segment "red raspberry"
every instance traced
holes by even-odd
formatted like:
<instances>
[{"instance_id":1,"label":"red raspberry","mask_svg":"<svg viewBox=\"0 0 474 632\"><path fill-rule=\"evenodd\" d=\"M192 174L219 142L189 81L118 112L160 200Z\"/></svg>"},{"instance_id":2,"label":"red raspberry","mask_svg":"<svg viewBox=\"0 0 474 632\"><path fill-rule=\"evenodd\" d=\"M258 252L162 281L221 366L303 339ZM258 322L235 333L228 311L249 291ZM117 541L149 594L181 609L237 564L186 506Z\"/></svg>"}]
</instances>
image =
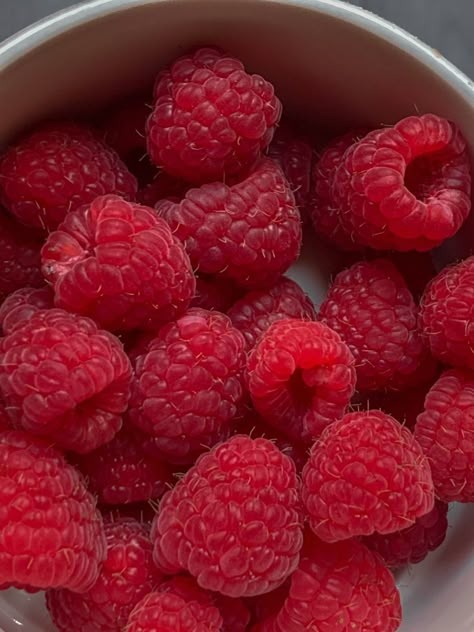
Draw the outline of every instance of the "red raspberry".
<instances>
[{"instance_id":1,"label":"red raspberry","mask_svg":"<svg viewBox=\"0 0 474 632\"><path fill-rule=\"evenodd\" d=\"M123 519L131 519L146 527L149 531L156 513L156 503L149 501L145 502L141 502L116 505L104 505L100 506L100 509L105 521L117 521Z\"/></svg>"},{"instance_id":2,"label":"red raspberry","mask_svg":"<svg viewBox=\"0 0 474 632\"><path fill-rule=\"evenodd\" d=\"M453 124L432 114L426 114L419 117L413 116L405 118L392 127L371 132L347 149L335 172L332 190L332 200L340 212L345 229L358 244L384 250L430 250L456 233L468 215L471 206L470 195L471 184L470 163L465 141L460 132Z\"/></svg>"},{"instance_id":3,"label":"red raspberry","mask_svg":"<svg viewBox=\"0 0 474 632\"><path fill-rule=\"evenodd\" d=\"M87 478L91 491L98 495L100 501L109 504L123 504L144 501L161 497L172 480L172 473L169 467L144 452L143 445L146 437L135 428L123 427L121 431L108 443L87 455L76 459L77 466Z\"/></svg>"},{"instance_id":4,"label":"red raspberry","mask_svg":"<svg viewBox=\"0 0 474 632\"><path fill-rule=\"evenodd\" d=\"M294 632L302 630L324 632L395 632L400 626L402 613L399 593L392 575L382 562L381 558L355 539L330 545L315 540L305 546L304 555L291 580L290 592L275 620L273 626L264 626L262 632Z\"/></svg>"},{"instance_id":5,"label":"red raspberry","mask_svg":"<svg viewBox=\"0 0 474 632\"><path fill-rule=\"evenodd\" d=\"M115 150L118 154L126 163L130 160L143 157L146 153L146 145L145 130L147 119L151 112L151 108L146 103L146 97L136 97L120 104L116 107L106 113L101 126L104 140L107 145Z\"/></svg>"},{"instance_id":6,"label":"red raspberry","mask_svg":"<svg viewBox=\"0 0 474 632\"><path fill-rule=\"evenodd\" d=\"M298 482L293 462L268 440L236 436L201 456L195 464L162 500L152 531L155 561L163 571L174 572L183 569L195 577L201 587L232 597L250 596L265 593L279 586L293 571L297 565L302 544L302 528L298 492Z\"/></svg>"},{"instance_id":7,"label":"red raspberry","mask_svg":"<svg viewBox=\"0 0 474 632\"><path fill-rule=\"evenodd\" d=\"M217 277L212 277L200 276L196 278L196 293L194 298L191 303L191 307L199 307L203 309L225 312L242 296L242 291L228 279Z\"/></svg>"},{"instance_id":8,"label":"red raspberry","mask_svg":"<svg viewBox=\"0 0 474 632\"><path fill-rule=\"evenodd\" d=\"M159 201L166 199L181 200L190 188L190 185L170 175L161 170L154 178L152 182L149 183L139 190L137 195L137 199L140 203L153 208Z\"/></svg>"},{"instance_id":9,"label":"red raspberry","mask_svg":"<svg viewBox=\"0 0 474 632\"><path fill-rule=\"evenodd\" d=\"M292 192L281 170L273 161L266 159L246 179L230 187L222 182L204 185L197 189L191 189L180 203L164 200L155 206L162 217L169 223L174 234L183 241L194 267L202 274L216 274L234 281L243 287L252 288L273 284L299 256L302 238L301 221Z\"/></svg>"},{"instance_id":10,"label":"red raspberry","mask_svg":"<svg viewBox=\"0 0 474 632\"><path fill-rule=\"evenodd\" d=\"M195 600L188 601L173 592L153 592L147 595L134 609L131 614L126 628L126 632L222 632L222 618L217 608L211 605L204 605Z\"/></svg>"},{"instance_id":11,"label":"red raspberry","mask_svg":"<svg viewBox=\"0 0 474 632\"><path fill-rule=\"evenodd\" d=\"M445 363L474 370L474 255L453 266L446 268L439 273L426 288L420 306L419 322L426 343L435 357Z\"/></svg>"},{"instance_id":12,"label":"red raspberry","mask_svg":"<svg viewBox=\"0 0 474 632\"><path fill-rule=\"evenodd\" d=\"M120 342L111 334L98 328L90 319L79 317L59 309L37 311L26 323L20 322L7 336L0 340L0 390L7 404L14 412L19 424L27 431L37 434L46 435L63 448L80 453L90 452L113 438L122 425L122 415L127 407L131 374L131 366Z\"/></svg>"},{"instance_id":13,"label":"red raspberry","mask_svg":"<svg viewBox=\"0 0 474 632\"><path fill-rule=\"evenodd\" d=\"M98 196L111 193L134 199L137 191L137 182L115 152L86 127L72 123L57 123L43 126L20 140L7 150L0 162L0 197L6 208L24 224L49 230L55 229L64 219L68 213L75 210L84 204L90 203Z\"/></svg>"},{"instance_id":14,"label":"red raspberry","mask_svg":"<svg viewBox=\"0 0 474 632\"><path fill-rule=\"evenodd\" d=\"M342 342L338 334L322 323L292 319L275 321L261 337L248 359L248 373L249 389L255 409L269 423L296 441L310 442L321 433L325 427L343 415L354 392L356 376L353 357L346 344Z\"/></svg>"},{"instance_id":15,"label":"red raspberry","mask_svg":"<svg viewBox=\"0 0 474 632\"><path fill-rule=\"evenodd\" d=\"M319 318L340 335L349 347L356 360L358 388L362 390L375 390L382 389L399 390L424 383L435 376L436 363L424 347L420 331L417 326L417 307L402 277L390 261L383 259L378 259L371 262L359 262L337 275L319 312Z\"/></svg>"},{"instance_id":16,"label":"red raspberry","mask_svg":"<svg viewBox=\"0 0 474 632\"><path fill-rule=\"evenodd\" d=\"M424 456L421 448L409 430L381 411L368 411L348 414L327 428L313 447L302 475L303 484L302 495L308 514L311 528L317 536L326 541L331 542L361 535L370 535L375 532L386 534L409 527L420 517L432 510L434 502L434 488L428 461Z\"/></svg>"},{"instance_id":17,"label":"red raspberry","mask_svg":"<svg viewBox=\"0 0 474 632\"><path fill-rule=\"evenodd\" d=\"M152 209L128 202L116 196L99 197L90 205L68 215L57 231L49 236L42 250L43 270L45 276L54 286L56 306L91 317L104 328L111 330L155 329L165 322L172 320L187 308L195 291L195 279L186 253L165 222L156 216Z\"/></svg>"},{"instance_id":18,"label":"red raspberry","mask_svg":"<svg viewBox=\"0 0 474 632\"><path fill-rule=\"evenodd\" d=\"M415 428L414 433L430 463L437 497L446 502L456 501L461 502L474 502L474 373L460 368L444 372L428 393L425 402L425 411L419 415Z\"/></svg>"},{"instance_id":19,"label":"red raspberry","mask_svg":"<svg viewBox=\"0 0 474 632\"><path fill-rule=\"evenodd\" d=\"M273 140L268 149L268 156L277 162L281 167L294 193L296 202L303 220L306 220L308 216L308 205L310 200L311 178L312 163L314 154L312 146L308 140L299 134L288 124L284 123L277 128Z\"/></svg>"},{"instance_id":20,"label":"red raspberry","mask_svg":"<svg viewBox=\"0 0 474 632\"><path fill-rule=\"evenodd\" d=\"M162 581L162 577L153 562L151 541L146 527L131 519L122 519L115 522L105 522L105 531L107 546L107 557L102 567L97 581L91 590L81 595L65 590L56 590L48 591L46 598L47 607L59 632L120 632L125 629L129 616L134 607Z\"/></svg>"},{"instance_id":21,"label":"red raspberry","mask_svg":"<svg viewBox=\"0 0 474 632\"><path fill-rule=\"evenodd\" d=\"M0 307L0 327L4 335L8 335L16 327L17 323L26 321L30 319L32 315L41 310L53 308L53 303L54 295L49 287L36 288L25 287L14 292L7 297Z\"/></svg>"},{"instance_id":22,"label":"red raspberry","mask_svg":"<svg viewBox=\"0 0 474 632\"><path fill-rule=\"evenodd\" d=\"M31 233L22 226L13 221L0 210L0 301L13 292L26 286L39 287L45 284L41 270L41 262L40 255L41 243L35 234Z\"/></svg>"},{"instance_id":23,"label":"red raspberry","mask_svg":"<svg viewBox=\"0 0 474 632\"><path fill-rule=\"evenodd\" d=\"M247 293L228 310L228 314L234 326L241 331L247 341L248 349L251 350L255 345L257 341L273 322L288 318L297 318L303 320L316 320L316 315L314 306L311 300L296 282L288 278L282 277L272 288L264 290L257 290Z\"/></svg>"},{"instance_id":24,"label":"red raspberry","mask_svg":"<svg viewBox=\"0 0 474 632\"><path fill-rule=\"evenodd\" d=\"M137 359L135 370L135 377L129 411L130 421L152 437L150 450L172 463L193 463L197 455L230 433L230 424L244 395L245 343L242 335L232 325L228 317L220 313L193 308L178 320L162 328L148 347L148 352Z\"/></svg>"},{"instance_id":25,"label":"red raspberry","mask_svg":"<svg viewBox=\"0 0 474 632\"><path fill-rule=\"evenodd\" d=\"M21 432L5 432L0 434L0 565L0 584L4 589L8 586L46 588L65 588L77 592L87 592L96 581L99 571L99 565L105 558L105 540L102 521L93 497L86 489L81 476L73 467L67 464L63 456L44 441Z\"/></svg>"},{"instance_id":26,"label":"red raspberry","mask_svg":"<svg viewBox=\"0 0 474 632\"><path fill-rule=\"evenodd\" d=\"M376 533L363 539L365 545L379 554L389 568L397 568L407 564L415 564L424 560L429 552L436 550L445 540L448 524L447 516L448 504L436 500L433 510L427 514L417 519L411 527L394 533L383 535Z\"/></svg>"},{"instance_id":27,"label":"red raspberry","mask_svg":"<svg viewBox=\"0 0 474 632\"><path fill-rule=\"evenodd\" d=\"M212 48L201 48L191 55L184 56L175 61L170 68L159 75L155 87L155 105L147 126L147 142L149 155L154 163L161 166L170 174L193 182L208 182L239 174L253 166L260 154L271 142L275 128L281 117L282 105L275 95L272 85L259 76L246 73L242 63L226 54Z\"/></svg>"}]
</instances>

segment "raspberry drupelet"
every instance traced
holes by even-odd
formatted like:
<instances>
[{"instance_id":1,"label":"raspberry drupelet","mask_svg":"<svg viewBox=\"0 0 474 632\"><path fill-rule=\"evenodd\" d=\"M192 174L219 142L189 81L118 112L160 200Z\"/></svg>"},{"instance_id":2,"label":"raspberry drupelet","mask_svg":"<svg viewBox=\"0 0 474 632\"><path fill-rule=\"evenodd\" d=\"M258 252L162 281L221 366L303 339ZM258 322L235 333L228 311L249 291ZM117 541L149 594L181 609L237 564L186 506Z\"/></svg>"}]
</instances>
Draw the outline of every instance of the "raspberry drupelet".
<instances>
[{"instance_id":1,"label":"raspberry drupelet","mask_svg":"<svg viewBox=\"0 0 474 632\"><path fill-rule=\"evenodd\" d=\"M48 286L37 288L25 287L10 294L0 306L0 328L4 335L8 334L16 327L19 322L23 322L29 320L33 314L41 310L53 308L54 304L54 294Z\"/></svg>"}]
</instances>

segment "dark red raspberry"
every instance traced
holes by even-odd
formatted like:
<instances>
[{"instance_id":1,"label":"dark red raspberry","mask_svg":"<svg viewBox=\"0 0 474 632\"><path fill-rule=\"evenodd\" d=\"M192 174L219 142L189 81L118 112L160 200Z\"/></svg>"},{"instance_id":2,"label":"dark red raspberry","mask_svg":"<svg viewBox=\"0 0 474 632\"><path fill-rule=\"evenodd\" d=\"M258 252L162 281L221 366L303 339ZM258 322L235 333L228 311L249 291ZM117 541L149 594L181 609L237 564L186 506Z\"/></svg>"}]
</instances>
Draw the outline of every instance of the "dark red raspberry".
<instances>
[{"instance_id":1,"label":"dark red raspberry","mask_svg":"<svg viewBox=\"0 0 474 632\"><path fill-rule=\"evenodd\" d=\"M12 429L12 425L8 412L6 408L5 403L0 400L0 432L4 432L4 431Z\"/></svg>"},{"instance_id":2,"label":"dark red raspberry","mask_svg":"<svg viewBox=\"0 0 474 632\"><path fill-rule=\"evenodd\" d=\"M427 287L421 301L420 307L419 322L426 343L434 356L443 362L454 366L474 369L474 256L441 271Z\"/></svg>"},{"instance_id":3,"label":"dark red raspberry","mask_svg":"<svg viewBox=\"0 0 474 632\"><path fill-rule=\"evenodd\" d=\"M195 269L202 274L215 274L234 281L243 287L251 289L273 284L299 256L302 238L301 219L295 204L294 196L281 170L273 161L266 159L244 180L232 186L220 182L204 185L196 189L191 189L180 203L165 200L156 205L158 212L169 224L174 234L183 241Z\"/></svg>"},{"instance_id":4,"label":"dark red raspberry","mask_svg":"<svg viewBox=\"0 0 474 632\"><path fill-rule=\"evenodd\" d=\"M137 158L143 157L146 153L146 146L145 129L147 120L151 112L151 108L146 102L146 97L137 97L121 103L113 109L108 111L104 116L101 126L104 140L106 144L115 150L126 164L130 159L133 161Z\"/></svg>"},{"instance_id":5,"label":"dark red raspberry","mask_svg":"<svg viewBox=\"0 0 474 632\"><path fill-rule=\"evenodd\" d=\"M117 521L123 519L131 519L146 527L149 531L156 513L156 502L144 502L132 503L117 505L99 505L100 509L105 521Z\"/></svg>"},{"instance_id":6,"label":"dark red raspberry","mask_svg":"<svg viewBox=\"0 0 474 632\"><path fill-rule=\"evenodd\" d=\"M187 571L194 576L201 587L232 597L252 596L270 591L282 584L297 566L303 541L297 478L294 465L270 440L236 436L201 456L195 464L162 500L152 531L155 561L164 572Z\"/></svg>"},{"instance_id":7,"label":"dark red raspberry","mask_svg":"<svg viewBox=\"0 0 474 632\"><path fill-rule=\"evenodd\" d=\"M25 287L14 292L7 297L0 307L0 327L4 335L8 334L16 327L17 323L27 321L38 311L52 308L54 296L50 288L45 286L40 288Z\"/></svg>"},{"instance_id":8,"label":"dark red raspberry","mask_svg":"<svg viewBox=\"0 0 474 632\"><path fill-rule=\"evenodd\" d=\"M104 194L116 194L134 200L137 190L137 181L120 159L117 154L88 128L74 123L56 123L46 125L25 136L7 150L0 161L0 197L6 208L24 224L49 230L55 229L64 219L68 213Z\"/></svg>"},{"instance_id":9,"label":"dark red raspberry","mask_svg":"<svg viewBox=\"0 0 474 632\"><path fill-rule=\"evenodd\" d=\"M404 252L394 252L388 253L374 253L375 258L387 257L393 263L404 279L417 304L418 304L424 292L426 286L437 274L431 251L422 253L414 251Z\"/></svg>"},{"instance_id":10,"label":"dark red raspberry","mask_svg":"<svg viewBox=\"0 0 474 632\"><path fill-rule=\"evenodd\" d=\"M5 215L0 208L0 301L13 292L26 286L37 288L45 284L41 270L41 261L40 256L41 242L36 235L15 222Z\"/></svg>"},{"instance_id":11,"label":"dark red raspberry","mask_svg":"<svg viewBox=\"0 0 474 632\"><path fill-rule=\"evenodd\" d=\"M140 600L157 587L162 580L162 576L153 563L152 546L147 528L132 519L123 519L116 521L105 521L105 532L107 543L107 555L97 581L92 589L84 594L76 594L68 590L50 590L46 596L46 603L54 624L60 632L121 632L125 629L130 613Z\"/></svg>"},{"instance_id":12,"label":"dark red raspberry","mask_svg":"<svg viewBox=\"0 0 474 632\"><path fill-rule=\"evenodd\" d=\"M435 375L436 363L425 348L417 324L417 307L402 277L390 261L382 258L373 261L357 263L337 275L319 312L319 318L339 334L349 347L356 360L357 385L360 390L376 390L380 389L401 390L430 381Z\"/></svg>"},{"instance_id":13,"label":"dark red raspberry","mask_svg":"<svg viewBox=\"0 0 474 632\"><path fill-rule=\"evenodd\" d=\"M312 146L308 139L300 135L287 123L282 123L277 129L267 152L268 156L277 162L281 167L294 193L297 206L304 222L308 218L311 186L311 175L313 158L314 154Z\"/></svg>"},{"instance_id":14,"label":"dark red raspberry","mask_svg":"<svg viewBox=\"0 0 474 632\"><path fill-rule=\"evenodd\" d=\"M215 49L201 48L191 55L183 56L172 64L170 69L159 74L155 87L155 106L147 125L147 139L148 151L152 161L170 174L191 182L208 182L239 174L253 166L260 154L271 142L275 128L281 117L282 105L274 93L273 86L258 75L249 75L240 61Z\"/></svg>"},{"instance_id":15,"label":"dark red raspberry","mask_svg":"<svg viewBox=\"0 0 474 632\"><path fill-rule=\"evenodd\" d=\"M296 318L304 320L316 320L316 315L314 306L311 300L296 282L288 278L282 277L274 286L266 290L257 290L247 293L228 310L228 314L234 326L241 331L247 341L248 349L252 349L260 337L274 321L290 318Z\"/></svg>"},{"instance_id":16,"label":"dark red raspberry","mask_svg":"<svg viewBox=\"0 0 474 632\"><path fill-rule=\"evenodd\" d=\"M470 195L471 185L470 162L465 140L459 130L450 122L432 114L406 117L392 127L384 128L371 132L347 149L335 172L332 190L332 201L340 211L344 228L357 244L383 250L430 250L456 233L468 215L471 205Z\"/></svg>"},{"instance_id":17,"label":"dark red raspberry","mask_svg":"<svg viewBox=\"0 0 474 632\"><path fill-rule=\"evenodd\" d=\"M354 251L362 249L354 240L350 232L346 231L342 219L339 206L334 202L332 189L335 172L337 168L342 161L345 151L367 133L367 130L354 130L332 140L324 149L314 165L312 172L312 193L308 205L308 211L316 234L329 243L345 251Z\"/></svg>"},{"instance_id":18,"label":"dark red raspberry","mask_svg":"<svg viewBox=\"0 0 474 632\"><path fill-rule=\"evenodd\" d=\"M159 201L166 199L171 199L179 201L185 196L186 192L190 189L190 185L170 175L163 171L160 171L151 182L142 187L137 194L137 199L140 203L153 208Z\"/></svg>"},{"instance_id":19,"label":"dark red raspberry","mask_svg":"<svg viewBox=\"0 0 474 632\"><path fill-rule=\"evenodd\" d=\"M294 632L298 631L343 632L395 632L399 628L402 615L400 597L393 576L383 563L380 557L355 539L330 545L314 539L311 543L306 545L301 562L291 579L290 592L275 620L260 628L261 632Z\"/></svg>"},{"instance_id":20,"label":"dark red raspberry","mask_svg":"<svg viewBox=\"0 0 474 632\"><path fill-rule=\"evenodd\" d=\"M386 534L409 527L420 517L432 510L434 502L434 489L428 460L424 457L421 447L408 429L402 426L394 419L381 411L373 411L350 413L327 428L313 447L302 475L303 484L302 496L309 518L311 528L317 536L326 541L331 542L361 535L370 535L375 532Z\"/></svg>"},{"instance_id":21,"label":"dark red raspberry","mask_svg":"<svg viewBox=\"0 0 474 632\"><path fill-rule=\"evenodd\" d=\"M63 456L44 441L22 432L0 432L0 585L4 588L11 586L41 588L65 588L77 592L87 592L96 581L101 563L105 558L106 546L101 516L96 507L95 499L87 490L79 473L71 466L67 464Z\"/></svg>"},{"instance_id":22,"label":"dark red raspberry","mask_svg":"<svg viewBox=\"0 0 474 632\"><path fill-rule=\"evenodd\" d=\"M269 423L296 441L310 442L321 434L325 427L343 415L354 392L356 377L354 359L348 347L340 338L338 334L322 323L295 319L287 319L274 322L261 337L247 361L249 388L255 409Z\"/></svg>"},{"instance_id":23,"label":"dark red raspberry","mask_svg":"<svg viewBox=\"0 0 474 632\"><path fill-rule=\"evenodd\" d=\"M172 481L172 472L170 468L144 452L143 444L146 438L139 430L125 426L111 441L91 453L76 459L76 463L88 481L89 489L98 495L100 501L109 504L126 504L160 498Z\"/></svg>"},{"instance_id":24,"label":"dark red raspberry","mask_svg":"<svg viewBox=\"0 0 474 632\"><path fill-rule=\"evenodd\" d=\"M463 369L455 369L444 372L428 393L425 400L425 410L418 417L414 433L428 459L430 464L437 497L446 502L456 501L461 502L474 502L474 373Z\"/></svg>"},{"instance_id":25,"label":"dark red raspberry","mask_svg":"<svg viewBox=\"0 0 474 632\"><path fill-rule=\"evenodd\" d=\"M268 620L273 620L275 615L278 613L288 596L291 583L291 577L286 582L276 589L268 593L248 598L245 601L250 608L252 615L252 620L258 624L266 622ZM253 632L254 628L252 627L249 629Z\"/></svg>"},{"instance_id":26,"label":"dark red raspberry","mask_svg":"<svg viewBox=\"0 0 474 632\"><path fill-rule=\"evenodd\" d=\"M191 307L199 307L203 309L225 312L242 296L242 291L237 286L227 279L216 277L198 276L196 279L196 293L191 303Z\"/></svg>"},{"instance_id":27,"label":"dark red raspberry","mask_svg":"<svg viewBox=\"0 0 474 632\"><path fill-rule=\"evenodd\" d=\"M155 330L163 323L174 319L187 308L195 291L195 278L188 258L181 244L172 234L167 224L157 216L152 209L128 202L117 196L110 195L98 198L91 204L69 214L56 232L50 234L42 250L43 271L46 278L53 284L56 306L91 317L104 328L116 331L139 329Z\"/></svg>"},{"instance_id":28,"label":"dark red raspberry","mask_svg":"<svg viewBox=\"0 0 474 632\"><path fill-rule=\"evenodd\" d=\"M171 591L166 592L151 592L139 602L132 612L126 627L126 632L222 632L222 618L217 608L212 605L202 604L194 599L189 601Z\"/></svg>"},{"instance_id":29,"label":"dark red raspberry","mask_svg":"<svg viewBox=\"0 0 474 632\"><path fill-rule=\"evenodd\" d=\"M175 322L163 327L148 347L148 352L137 358L129 412L130 421L151 436L149 449L170 463L193 463L197 455L230 434L230 424L244 395L245 343L242 335L232 325L228 317L220 313L193 308Z\"/></svg>"},{"instance_id":30,"label":"dark red raspberry","mask_svg":"<svg viewBox=\"0 0 474 632\"><path fill-rule=\"evenodd\" d=\"M28 321L19 323L7 336L0 340L0 390L5 401L15 414L19 424L26 430L35 434L46 435L61 447L79 453L90 452L113 438L122 425L122 415L127 408L131 376L131 366L121 344L112 334L98 329L95 323L89 319L71 314L60 309L37 311Z\"/></svg>"},{"instance_id":31,"label":"dark red raspberry","mask_svg":"<svg viewBox=\"0 0 474 632\"><path fill-rule=\"evenodd\" d=\"M407 564L415 564L424 560L429 553L437 549L445 541L448 525L447 515L448 505L440 501L436 501L433 510L427 514L417 519L411 527L394 533L383 535L376 533L363 539L365 545L379 554L389 568L397 568Z\"/></svg>"},{"instance_id":32,"label":"dark red raspberry","mask_svg":"<svg viewBox=\"0 0 474 632\"><path fill-rule=\"evenodd\" d=\"M421 387L413 388L405 390L401 393L396 391L385 391L361 393L355 395L352 402L353 409L361 411L375 409L379 409L395 418L401 424L406 426L413 431L418 416L424 409L425 398L430 388L431 384L425 384ZM435 378L432 379L434 384Z\"/></svg>"}]
</instances>

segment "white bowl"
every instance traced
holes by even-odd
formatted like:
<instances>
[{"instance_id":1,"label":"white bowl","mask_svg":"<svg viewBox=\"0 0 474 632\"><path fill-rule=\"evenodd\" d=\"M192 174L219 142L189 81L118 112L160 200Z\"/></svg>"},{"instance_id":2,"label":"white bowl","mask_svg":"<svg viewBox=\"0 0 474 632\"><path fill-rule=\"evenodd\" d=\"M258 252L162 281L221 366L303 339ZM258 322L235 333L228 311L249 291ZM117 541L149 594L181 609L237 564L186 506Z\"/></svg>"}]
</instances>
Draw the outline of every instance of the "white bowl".
<instances>
[{"instance_id":1,"label":"white bowl","mask_svg":"<svg viewBox=\"0 0 474 632\"><path fill-rule=\"evenodd\" d=\"M250 70L259 72L273 82L288 111L301 120L313 121L326 136L353 125L376 125L391 123L406 115L431 111L457 122L474 150L474 88L472 82L434 50L398 28L361 9L333 0L97 0L72 8L43 21L4 43L0 48L0 142L6 142L27 125L51 115L88 112L149 84L157 70L193 44L217 44L242 58ZM403 598L404 620L400 632L474 632L474 609L471 596L474 577L474 506L456 506L449 512L450 528L446 544L423 563L404 572L398 579ZM44 610L41 596L29 596L13 590L0 593L0 632L46 632L54 629ZM326 248L311 246L292 272L318 303L324 295L335 255ZM458 236L437 253L438 264L471 252L472 223L468 223Z\"/></svg>"}]
</instances>

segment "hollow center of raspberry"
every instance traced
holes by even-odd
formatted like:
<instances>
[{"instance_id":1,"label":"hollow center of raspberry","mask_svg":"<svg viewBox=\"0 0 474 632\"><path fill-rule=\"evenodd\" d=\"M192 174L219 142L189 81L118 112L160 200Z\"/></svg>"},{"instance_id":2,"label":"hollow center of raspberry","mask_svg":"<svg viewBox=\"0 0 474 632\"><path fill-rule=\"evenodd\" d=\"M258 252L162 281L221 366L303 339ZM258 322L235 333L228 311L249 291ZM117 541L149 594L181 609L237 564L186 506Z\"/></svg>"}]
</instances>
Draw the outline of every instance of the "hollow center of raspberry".
<instances>
[{"instance_id":1,"label":"hollow center of raspberry","mask_svg":"<svg viewBox=\"0 0 474 632\"><path fill-rule=\"evenodd\" d=\"M314 387L309 386L303 379L303 372L301 369L297 369L289 379L289 390L296 408L297 410L304 411L312 407L312 401L314 397Z\"/></svg>"},{"instance_id":2,"label":"hollow center of raspberry","mask_svg":"<svg viewBox=\"0 0 474 632\"><path fill-rule=\"evenodd\" d=\"M404 181L407 188L419 201L425 201L431 196L435 194L439 185L439 180L441 175L440 170L440 164L437 154L440 152L433 152L432 154L419 156L407 165Z\"/></svg>"}]
</instances>

